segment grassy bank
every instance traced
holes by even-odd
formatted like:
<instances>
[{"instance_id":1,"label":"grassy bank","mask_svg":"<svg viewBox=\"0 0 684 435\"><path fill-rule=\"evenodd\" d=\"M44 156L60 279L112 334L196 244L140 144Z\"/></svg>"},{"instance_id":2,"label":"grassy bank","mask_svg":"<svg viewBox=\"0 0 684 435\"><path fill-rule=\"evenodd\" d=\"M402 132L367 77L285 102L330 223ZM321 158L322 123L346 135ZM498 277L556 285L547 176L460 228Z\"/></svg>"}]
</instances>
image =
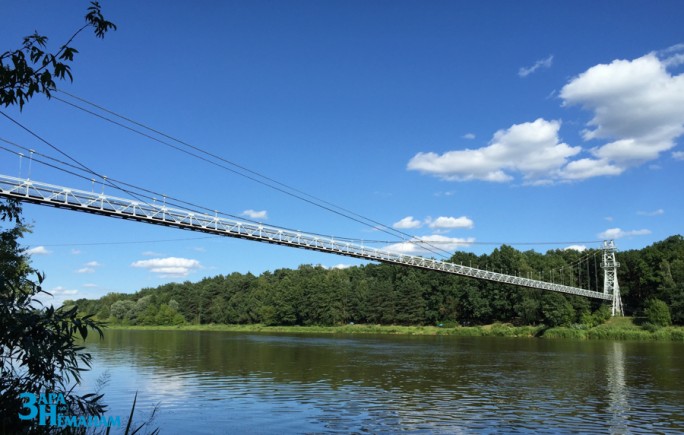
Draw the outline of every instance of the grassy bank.
<instances>
[{"instance_id":1,"label":"grassy bank","mask_svg":"<svg viewBox=\"0 0 684 435\"><path fill-rule=\"evenodd\" d=\"M645 329L634 323L633 319L629 317L618 317L610 319L605 323L596 327L587 329L572 328L562 327L549 329L544 332L543 336L547 338L583 339L630 340L653 341L684 341L684 327L676 326L658 328L652 331Z\"/></svg>"},{"instance_id":2,"label":"grassy bank","mask_svg":"<svg viewBox=\"0 0 684 435\"><path fill-rule=\"evenodd\" d=\"M405 335L444 335L477 337L482 336L519 337L538 337L552 339L564 339L593 340L597 339L616 340L679 341L684 341L684 327L674 327L660 328L653 332L646 330L635 324L632 318L612 318L606 323L593 328L571 327L548 328L541 326L515 326L508 324L497 324L467 327L408 326L390 325L368 325L362 324L331 326L266 326L261 324L245 325L236 325L214 324L170 326L138 326L110 324L108 329L145 330L170 330L284 333L347 334L382 334Z\"/></svg>"},{"instance_id":3,"label":"grassy bank","mask_svg":"<svg viewBox=\"0 0 684 435\"><path fill-rule=\"evenodd\" d=\"M530 326L516 327L504 324L498 324L482 326L466 327L409 326L391 325L377 325L361 324L330 326L268 326L260 324L238 325L215 324L168 326L145 326L109 324L108 329L143 330L174 330L207 331L256 332L334 334L379 334L402 335L446 335L469 336L495 336L532 337L538 334L543 328Z\"/></svg>"}]
</instances>

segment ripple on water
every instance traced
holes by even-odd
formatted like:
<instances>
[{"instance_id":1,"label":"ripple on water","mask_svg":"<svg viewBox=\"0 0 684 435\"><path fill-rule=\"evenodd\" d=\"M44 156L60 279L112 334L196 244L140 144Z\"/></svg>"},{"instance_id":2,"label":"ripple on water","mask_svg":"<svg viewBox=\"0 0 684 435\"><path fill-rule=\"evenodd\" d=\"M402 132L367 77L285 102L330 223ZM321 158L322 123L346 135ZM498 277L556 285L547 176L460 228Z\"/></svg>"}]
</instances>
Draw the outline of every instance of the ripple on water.
<instances>
[{"instance_id":1,"label":"ripple on water","mask_svg":"<svg viewBox=\"0 0 684 435\"><path fill-rule=\"evenodd\" d=\"M164 433L395 433L400 431L411 433L618 433L683 432L681 411L684 407L684 392L672 385L682 386L681 370L659 371L662 360L654 359L648 349L636 359L629 354L641 350L627 346L616 356L612 343L570 346L537 340L494 340L434 338L352 338L219 334L131 334L117 337L113 330L117 342L92 345L97 371L111 370L111 380L104 392L113 412L127 415L135 392L139 391L139 408L144 414L160 402L161 412L158 422Z\"/></svg>"}]
</instances>

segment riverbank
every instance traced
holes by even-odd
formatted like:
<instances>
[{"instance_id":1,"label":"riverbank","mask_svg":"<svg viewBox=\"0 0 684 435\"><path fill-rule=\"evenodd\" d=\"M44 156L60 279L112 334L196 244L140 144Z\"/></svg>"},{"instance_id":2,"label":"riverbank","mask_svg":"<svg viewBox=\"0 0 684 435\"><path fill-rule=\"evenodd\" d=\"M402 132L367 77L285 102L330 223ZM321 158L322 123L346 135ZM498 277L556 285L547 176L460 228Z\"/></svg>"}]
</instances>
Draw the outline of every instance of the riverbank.
<instances>
[{"instance_id":1,"label":"riverbank","mask_svg":"<svg viewBox=\"0 0 684 435\"><path fill-rule=\"evenodd\" d=\"M109 324L108 329L143 330L171 330L243 332L321 334L381 334L404 335L443 335L476 337L481 336L517 337L530 338L594 340L600 339L609 340L672 341L684 341L684 327L665 327L650 331L635 324L632 318L624 317L622 318L613 318L601 325L591 328L584 328L580 326L548 328L543 326L516 326L498 323L490 325L464 327L412 326L355 324L332 326L268 326L260 324L236 325L215 324L168 326L154 325L148 326Z\"/></svg>"}]
</instances>

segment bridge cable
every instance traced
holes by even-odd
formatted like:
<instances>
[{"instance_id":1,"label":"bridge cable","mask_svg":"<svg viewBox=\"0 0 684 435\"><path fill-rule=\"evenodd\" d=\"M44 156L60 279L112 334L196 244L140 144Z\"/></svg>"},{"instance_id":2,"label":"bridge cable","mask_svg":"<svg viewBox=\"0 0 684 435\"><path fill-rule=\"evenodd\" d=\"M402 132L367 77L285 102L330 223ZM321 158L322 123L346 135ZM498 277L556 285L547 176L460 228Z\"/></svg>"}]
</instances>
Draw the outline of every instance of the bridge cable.
<instances>
[{"instance_id":1,"label":"bridge cable","mask_svg":"<svg viewBox=\"0 0 684 435\"><path fill-rule=\"evenodd\" d=\"M263 223L248 218L214 210L156 192L127 183L123 181L107 177L107 180L150 194L165 198L166 204L188 211L202 213L201 211L219 214L225 216L245 222L260 225ZM41 160L37 158L33 158L35 162L88 181L95 181L88 177L78 173ZM311 232L306 232L311 235L332 238L340 241L351 242L365 242L365 239L361 239ZM38 152L32 151L35 155L40 156L76 170L84 171L80 167L54 158ZM146 203L140 197L153 201L158 201L157 197L151 196L141 193L137 193L139 201ZM29 149L0 137L0 141L4 142L28 151ZM290 228L273 225L268 225L272 228L286 230L292 232L300 231ZM22 156L22 154L2 146L0 146L0 150L4 150L15 155ZM377 243L391 243L393 242L379 241ZM129 193L129 191L118 188L120 190ZM189 205L196 208L186 207ZM172 201L177 201L179 204Z\"/></svg>"},{"instance_id":2,"label":"bridge cable","mask_svg":"<svg viewBox=\"0 0 684 435\"><path fill-rule=\"evenodd\" d=\"M186 207L188 205L209 212L256 224L262 224L260 222L249 219L242 216L238 216L228 213L215 210L137 186L131 184L120 180L107 177L108 180L157 196L156 197L139 194L143 197L157 202L159 196L186 205L179 205L172 202L168 203L189 211L199 211ZM507 245L558 245L600 243L600 240L593 240L589 241L548 241L526 242L477 241L467 242L470 245L492 245L496 246ZM73 164L63 161L0 137L0 141L36 155L73 169L85 172L90 175L92 174ZM318 233L309 233L309 234L328 237L351 242L359 242L379 244L387 244L396 243L396 240L361 239ZM38 163L69 174L88 181L94 181L91 178L43 161L37 158L33 158ZM0 149L17 156L21 158L23 154L9 149L0 145ZM565 266L550 270L553 272L568 267L573 267L584 260L580 260ZM454 244L454 241L444 241L436 240L429 243L434 244ZM421 241L406 240L405 243L420 243ZM284 227L278 227L290 231L299 231ZM99 178L103 177L96 174Z\"/></svg>"},{"instance_id":3,"label":"bridge cable","mask_svg":"<svg viewBox=\"0 0 684 435\"><path fill-rule=\"evenodd\" d=\"M120 187L108 180L106 176L102 176L57 147L49 142L33 131L2 111L0 111L0 114L25 131L37 139L75 163L82 168L82 170L95 176L103 179L103 183L107 183L108 186L125 192L134 198L142 202L134 193Z\"/></svg>"},{"instance_id":4,"label":"bridge cable","mask_svg":"<svg viewBox=\"0 0 684 435\"><path fill-rule=\"evenodd\" d=\"M52 98L106 121L148 138L171 148L189 155L270 188L361 224L378 230L395 237L399 237L403 241L410 241L421 246L428 251L443 257L453 255L453 253L434 246L429 242L419 239L415 236L390 227L382 223L354 212L343 207L314 196L229 160L181 140L89 101L65 91L58 90L62 93L114 116L181 144L198 152L254 175L248 175L164 141L74 103L53 95ZM445 254L440 254L432 249L426 248L429 246ZM253 176L262 178L268 182L258 179Z\"/></svg>"}]
</instances>

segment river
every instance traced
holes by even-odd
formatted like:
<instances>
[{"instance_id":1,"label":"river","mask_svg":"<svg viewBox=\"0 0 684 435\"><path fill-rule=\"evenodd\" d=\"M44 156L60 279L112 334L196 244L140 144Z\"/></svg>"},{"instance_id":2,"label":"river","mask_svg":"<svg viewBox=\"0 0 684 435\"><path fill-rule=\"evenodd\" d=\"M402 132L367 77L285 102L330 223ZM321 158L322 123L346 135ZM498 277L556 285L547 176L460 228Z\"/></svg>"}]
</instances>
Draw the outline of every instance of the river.
<instances>
[{"instance_id":1,"label":"river","mask_svg":"<svg viewBox=\"0 0 684 435\"><path fill-rule=\"evenodd\" d=\"M102 391L110 408L107 415L120 415L125 422L137 390L138 394L137 421L143 421L157 403L158 412L153 424L162 434L279 433L567 433L684 433L684 343L585 341L479 337L272 334L183 331L142 331L108 330L103 341L89 340L87 347L94 357L94 369L85 375L84 389L91 392L97 378L105 372L110 379Z\"/></svg>"}]
</instances>

